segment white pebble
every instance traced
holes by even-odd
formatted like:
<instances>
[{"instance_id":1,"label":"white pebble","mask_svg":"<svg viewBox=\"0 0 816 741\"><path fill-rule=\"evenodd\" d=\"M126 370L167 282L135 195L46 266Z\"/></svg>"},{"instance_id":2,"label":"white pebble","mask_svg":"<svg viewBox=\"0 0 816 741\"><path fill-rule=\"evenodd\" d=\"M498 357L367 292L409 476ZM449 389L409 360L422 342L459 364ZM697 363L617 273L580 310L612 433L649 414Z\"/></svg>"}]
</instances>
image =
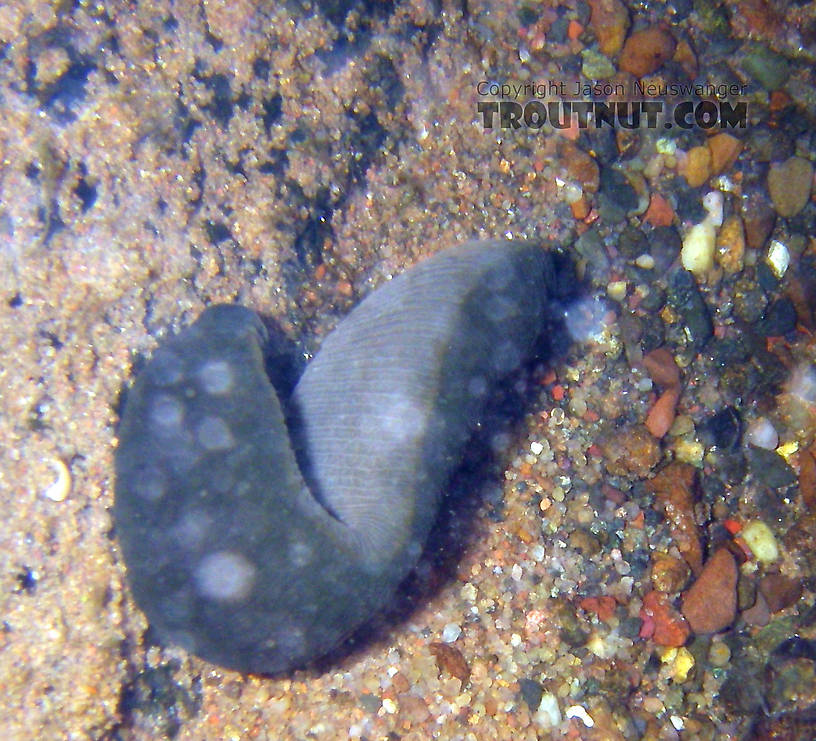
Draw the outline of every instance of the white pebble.
<instances>
[{"instance_id":1,"label":"white pebble","mask_svg":"<svg viewBox=\"0 0 816 741\"><path fill-rule=\"evenodd\" d=\"M622 302L626 297L627 289L627 285L626 281L610 281L607 286L607 295L613 300L617 302Z\"/></svg>"},{"instance_id":2,"label":"white pebble","mask_svg":"<svg viewBox=\"0 0 816 741\"><path fill-rule=\"evenodd\" d=\"M649 254L642 254L636 258L635 263L638 267L642 269L646 269L650 270L654 268L655 262L653 256Z\"/></svg>"},{"instance_id":3,"label":"white pebble","mask_svg":"<svg viewBox=\"0 0 816 741\"><path fill-rule=\"evenodd\" d=\"M723 194L719 191L711 191L703 197L703 205L708 215L706 220L716 227L722 226L723 220Z\"/></svg>"},{"instance_id":4,"label":"white pebble","mask_svg":"<svg viewBox=\"0 0 816 741\"><path fill-rule=\"evenodd\" d=\"M544 446L539 441L535 441L530 444L530 449L533 455L538 456L543 452Z\"/></svg>"},{"instance_id":5,"label":"white pebble","mask_svg":"<svg viewBox=\"0 0 816 741\"><path fill-rule=\"evenodd\" d=\"M713 266L716 237L715 227L708 221L692 226L685 236L681 252L681 262L684 268L697 277L703 277Z\"/></svg>"},{"instance_id":6,"label":"white pebble","mask_svg":"<svg viewBox=\"0 0 816 741\"><path fill-rule=\"evenodd\" d=\"M772 240L768 249L767 262L777 279L781 279L787 270L790 260L789 252L786 246L778 240Z\"/></svg>"},{"instance_id":7,"label":"white pebble","mask_svg":"<svg viewBox=\"0 0 816 741\"><path fill-rule=\"evenodd\" d=\"M746 442L757 447L769 450L773 450L777 447L779 440L778 434L770 421L763 416L752 421L749 425L746 431L745 438Z\"/></svg>"},{"instance_id":8,"label":"white pebble","mask_svg":"<svg viewBox=\"0 0 816 741\"><path fill-rule=\"evenodd\" d=\"M655 146L656 151L662 154L673 155L676 153L676 140L672 138L661 138L656 141Z\"/></svg>"},{"instance_id":9,"label":"white pebble","mask_svg":"<svg viewBox=\"0 0 816 741\"><path fill-rule=\"evenodd\" d=\"M779 550L774 536L770 528L763 522L759 520L750 521L739 534L754 555L757 560L763 563L771 563L775 561L779 558Z\"/></svg>"},{"instance_id":10,"label":"white pebble","mask_svg":"<svg viewBox=\"0 0 816 741\"><path fill-rule=\"evenodd\" d=\"M544 729L549 729L557 727L561 723L562 719L557 697L550 692L543 693L538 707L534 715L534 723Z\"/></svg>"},{"instance_id":11,"label":"white pebble","mask_svg":"<svg viewBox=\"0 0 816 741\"><path fill-rule=\"evenodd\" d=\"M577 718L581 720L588 729L594 727L594 721L583 707L579 705L575 705L568 708L565 712L566 718Z\"/></svg>"},{"instance_id":12,"label":"white pebble","mask_svg":"<svg viewBox=\"0 0 816 741\"><path fill-rule=\"evenodd\" d=\"M462 632L461 628L458 624L452 623L448 623L443 628L441 636L442 642L450 644L455 642L460 636Z\"/></svg>"}]
</instances>

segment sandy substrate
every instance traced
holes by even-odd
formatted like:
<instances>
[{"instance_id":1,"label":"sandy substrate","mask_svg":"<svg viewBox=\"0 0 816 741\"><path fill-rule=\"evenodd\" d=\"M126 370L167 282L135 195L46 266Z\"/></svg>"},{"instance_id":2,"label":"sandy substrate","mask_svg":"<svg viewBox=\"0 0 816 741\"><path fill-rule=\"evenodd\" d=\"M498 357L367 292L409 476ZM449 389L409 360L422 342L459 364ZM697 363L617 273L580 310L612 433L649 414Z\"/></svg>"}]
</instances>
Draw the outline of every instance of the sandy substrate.
<instances>
[{"instance_id":1,"label":"sandy substrate","mask_svg":"<svg viewBox=\"0 0 816 741\"><path fill-rule=\"evenodd\" d=\"M580 738L631 738L643 728L673 730L672 707L712 735L721 719L713 699L722 677L715 671L684 696L668 669L637 686L646 662L634 636L575 614L575 584L601 581L604 568L625 577L620 548L597 551L568 538L570 524L591 525L590 490L601 486L604 456L592 447L602 417L644 419L653 399L630 368L614 326L591 347L572 350L559 367L558 379L578 392L580 405L536 406L508 443L505 471L492 485L505 505L497 515L490 494L456 510L466 533L456 560L435 573L433 557L422 563L420 595L378 625L372 640L321 668L274 680L227 673L174 649L154 646L144 618L129 596L112 520L113 460L120 397L138 363L166 333L186 324L212 301L238 301L280 321L308 354L360 296L425 255L470 238L532 238L563 248L591 223L563 182L583 184L590 203L598 177L581 169L588 149L551 132L484 130L476 110L476 84L494 74L572 78L583 42L574 39L531 70L519 48L519 15L514 3L403 2L348 16L343 24L300 3L194 2L78 5L10 0L0 7L0 484L0 726L3 738L364 739L537 739L567 733ZM562 710L561 726L525 699L523 679L546 689ZM627 619L639 615L629 583L609 588ZM573 547L600 567L592 577L569 564ZM570 706L592 714L593 726L563 717ZM626 707L640 720L620 720L619 697L639 693ZM458 655L438 656L445 626ZM470 676L456 676L463 656ZM587 633L572 641L580 621ZM598 692L578 692L589 681Z\"/></svg>"}]
</instances>

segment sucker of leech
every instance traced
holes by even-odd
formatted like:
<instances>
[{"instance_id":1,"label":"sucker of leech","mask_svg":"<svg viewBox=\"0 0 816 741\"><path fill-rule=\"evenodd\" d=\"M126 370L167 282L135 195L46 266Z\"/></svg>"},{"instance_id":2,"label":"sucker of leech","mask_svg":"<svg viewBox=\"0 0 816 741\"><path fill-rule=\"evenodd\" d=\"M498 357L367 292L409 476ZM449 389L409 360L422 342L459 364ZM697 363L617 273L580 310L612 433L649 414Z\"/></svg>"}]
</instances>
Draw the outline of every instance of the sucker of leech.
<instances>
[{"instance_id":1,"label":"sucker of leech","mask_svg":"<svg viewBox=\"0 0 816 741\"><path fill-rule=\"evenodd\" d=\"M133 596L162 641L173 643L210 662L243 672L275 674L301 667L328 653L384 606L417 561L436 516L440 497L496 384L534 357L549 323L552 258L538 244L512 241L471 242L436 254L373 291L331 331L298 382L287 407L296 411L307 476L301 473L281 405L263 365L267 331L256 313L236 305L212 305L190 326L164 342L136 378L127 398L118 433L114 518Z\"/></svg>"}]
</instances>

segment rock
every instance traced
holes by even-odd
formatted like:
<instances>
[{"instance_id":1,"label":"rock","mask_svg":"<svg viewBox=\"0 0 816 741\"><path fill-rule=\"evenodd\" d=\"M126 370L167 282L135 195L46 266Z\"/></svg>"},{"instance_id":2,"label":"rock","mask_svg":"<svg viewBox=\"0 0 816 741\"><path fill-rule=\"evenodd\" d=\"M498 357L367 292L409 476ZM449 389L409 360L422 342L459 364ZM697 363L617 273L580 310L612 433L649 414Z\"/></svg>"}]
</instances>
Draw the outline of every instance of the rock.
<instances>
[{"instance_id":1,"label":"rock","mask_svg":"<svg viewBox=\"0 0 816 741\"><path fill-rule=\"evenodd\" d=\"M760 335L766 337L780 337L785 335L794 330L796 326L796 311L792 301L786 297L782 297L769 306L762 319L757 326L757 330Z\"/></svg>"},{"instance_id":2,"label":"rock","mask_svg":"<svg viewBox=\"0 0 816 741\"><path fill-rule=\"evenodd\" d=\"M655 590L666 593L673 593L681 591L686 585L690 573L687 564L683 561L670 555L658 552L653 555L651 573L651 581Z\"/></svg>"},{"instance_id":3,"label":"rock","mask_svg":"<svg viewBox=\"0 0 816 741\"><path fill-rule=\"evenodd\" d=\"M716 254L717 260L727 274L735 274L743 270L746 242L743 221L736 213L725 220L716 238Z\"/></svg>"},{"instance_id":4,"label":"rock","mask_svg":"<svg viewBox=\"0 0 816 741\"><path fill-rule=\"evenodd\" d=\"M613 597L606 595L601 596L594 596L583 598L578 605L586 612L597 615L599 619L606 622L610 620L614 615L617 603Z\"/></svg>"},{"instance_id":5,"label":"rock","mask_svg":"<svg viewBox=\"0 0 816 741\"><path fill-rule=\"evenodd\" d=\"M655 270L662 272L667 271L677 257L682 247L682 241L676 229L672 226L665 226L663 227L657 227L648 235L647 235L650 247L650 253L655 261Z\"/></svg>"},{"instance_id":6,"label":"rock","mask_svg":"<svg viewBox=\"0 0 816 741\"><path fill-rule=\"evenodd\" d=\"M767 91L771 91L781 88L788 79L790 72L790 67L786 58L774 52L760 44L754 44L748 52L742 63L742 68Z\"/></svg>"},{"instance_id":7,"label":"rock","mask_svg":"<svg viewBox=\"0 0 816 741\"><path fill-rule=\"evenodd\" d=\"M429 652L436 657L437 662L440 672L444 671L457 678L462 682L462 686L467 685L470 675L470 669L462 653L456 648L450 645L443 643L436 642L429 645Z\"/></svg>"},{"instance_id":8,"label":"rock","mask_svg":"<svg viewBox=\"0 0 816 741\"><path fill-rule=\"evenodd\" d=\"M642 622L639 634L641 638L650 638L658 645L677 648L685 644L690 634L689 625L673 606L666 594L652 590L644 596L639 616Z\"/></svg>"},{"instance_id":9,"label":"rock","mask_svg":"<svg viewBox=\"0 0 816 741\"><path fill-rule=\"evenodd\" d=\"M770 243L766 257L766 263L776 278L781 281L790 265L790 252L785 244L775 239Z\"/></svg>"},{"instance_id":10,"label":"rock","mask_svg":"<svg viewBox=\"0 0 816 741\"><path fill-rule=\"evenodd\" d=\"M587 79L594 80L602 80L612 78L616 71L613 63L608 57L592 49L585 49L581 52L582 62L582 73Z\"/></svg>"},{"instance_id":11,"label":"rock","mask_svg":"<svg viewBox=\"0 0 816 741\"><path fill-rule=\"evenodd\" d=\"M752 520L738 533L758 562L759 561L767 564L772 563L779 558L779 551L777 543L772 531L765 523L759 520Z\"/></svg>"},{"instance_id":12,"label":"rock","mask_svg":"<svg viewBox=\"0 0 816 741\"><path fill-rule=\"evenodd\" d=\"M759 590L766 602L771 613L777 612L797 602L802 593L802 585L801 580L784 576L780 574L768 574L760 580Z\"/></svg>"},{"instance_id":13,"label":"rock","mask_svg":"<svg viewBox=\"0 0 816 741\"><path fill-rule=\"evenodd\" d=\"M629 25L629 17L626 7L618 0L588 0L591 11L589 26L594 33L598 41L598 47L601 53L607 56L614 56L621 50Z\"/></svg>"},{"instance_id":14,"label":"rock","mask_svg":"<svg viewBox=\"0 0 816 741\"><path fill-rule=\"evenodd\" d=\"M758 593L754 604L750 607L742 611L742 617L748 625L760 627L766 626L770 621L770 611L763 595Z\"/></svg>"},{"instance_id":15,"label":"rock","mask_svg":"<svg viewBox=\"0 0 816 741\"><path fill-rule=\"evenodd\" d=\"M612 475L624 475L633 474L639 477L645 477L659 461L661 457L659 445L644 426L635 426L623 430L617 429L611 430L599 439L598 444L604 456L604 464Z\"/></svg>"},{"instance_id":16,"label":"rock","mask_svg":"<svg viewBox=\"0 0 816 741\"><path fill-rule=\"evenodd\" d=\"M670 273L668 280L668 290L667 301L680 316L689 340L689 346L696 351L700 351L712 336L714 329L709 310L691 274L685 270L679 269Z\"/></svg>"},{"instance_id":17,"label":"rock","mask_svg":"<svg viewBox=\"0 0 816 741\"><path fill-rule=\"evenodd\" d=\"M716 231L713 225L707 220L691 227L684 238L681 253L681 262L684 268L699 278L704 277L713 267L716 242Z\"/></svg>"},{"instance_id":18,"label":"rock","mask_svg":"<svg viewBox=\"0 0 816 741\"><path fill-rule=\"evenodd\" d=\"M625 42L619 61L620 68L638 78L643 77L657 70L665 61L671 57L675 49L675 40L670 34L660 28L652 27L631 34Z\"/></svg>"},{"instance_id":19,"label":"rock","mask_svg":"<svg viewBox=\"0 0 816 741\"><path fill-rule=\"evenodd\" d=\"M672 387L665 390L650 409L644 424L649 431L655 438L660 439L664 437L671 427L675 417L676 408L680 393L679 387Z\"/></svg>"},{"instance_id":20,"label":"rock","mask_svg":"<svg viewBox=\"0 0 816 741\"><path fill-rule=\"evenodd\" d=\"M612 203L625 212L631 211L637 208L639 201L638 196L624 172L616 168L606 166L601 169L599 183L600 191L610 199Z\"/></svg>"},{"instance_id":21,"label":"rock","mask_svg":"<svg viewBox=\"0 0 816 741\"><path fill-rule=\"evenodd\" d=\"M663 388L667 388L677 386L680 381L680 371L671 352L666 347L662 347L654 349L646 355L643 360L644 366L653 382Z\"/></svg>"},{"instance_id":22,"label":"rock","mask_svg":"<svg viewBox=\"0 0 816 741\"><path fill-rule=\"evenodd\" d=\"M752 474L763 484L773 489L781 489L795 484L797 480L795 473L782 456L773 451L760 448L749 447L746 451L747 457Z\"/></svg>"},{"instance_id":23,"label":"rock","mask_svg":"<svg viewBox=\"0 0 816 741\"><path fill-rule=\"evenodd\" d=\"M672 537L680 552L695 574L701 573L702 565L702 548L699 531L694 515L694 505L696 498L696 474L693 465L675 462L668 465L646 484L657 497L653 507L663 513L670 524Z\"/></svg>"},{"instance_id":24,"label":"rock","mask_svg":"<svg viewBox=\"0 0 816 741\"><path fill-rule=\"evenodd\" d=\"M779 442L779 437L777 432L770 420L766 417L759 417L752 421L748 426L745 436L745 442L756 447L768 450L774 450L777 446ZM800 472L800 490L802 476Z\"/></svg>"},{"instance_id":25,"label":"rock","mask_svg":"<svg viewBox=\"0 0 816 741\"><path fill-rule=\"evenodd\" d=\"M674 217L674 212L669 202L663 196L656 192L652 192L650 196L649 206L643 216L643 220L656 227L664 227L669 226L673 223Z\"/></svg>"},{"instance_id":26,"label":"rock","mask_svg":"<svg viewBox=\"0 0 816 741\"><path fill-rule=\"evenodd\" d=\"M699 146L691 148L686 154L686 158L681 168L681 173L685 178L690 187L698 187L704 184L708 179L712 172L712 155L710 149L706 146Z\"/></svg>"},{"instance_id":27,"label":"rock","mask_svg":"<svg viewBox=\"0 0 816 741\"><path fill-rule=\"evenodd\" d=\"M559 139L557 146L559 158L565 163L567 176L579 184L584 192L595 193L599 188L599 169L596 159L573 142L566 139Z\"/></svg>"},{"instance_id":28,"label":"rock","mask_svg":"<svg viewBox=\"0 0 816 741\"><path fill-rule=\"evenodd\" d=\"M772 165L768 174L768 188L773 206L777 214L786 218L794 216L800 212L806 206L810 196L813 178L813 165L803 158L794 156L779 164Z\"/></svg>"},{"instance_id":29,"label":"rock","mask_svg":"<svg viewBox=\"0 0 816 741\"><path fill-rule=\"evenodd\" d=\"M736 616L737 598L736 588L738 575L737 566L733 556L727 549L721 548L706 562L701 573L684 597L681 610L695 634L706 634L718 632L730 626Z\"/></svg>"},{"instance_id":30,"label":"rock","mask_svg":"<svg viewBox=\"0 0 816 741\"><path fill-rule=\"evenodd\" d=\"M716 175L724 172L731 168L742 150L743 146L741 141L727 133L720 133L708 138L707 143L711 156L711 172Z\"/></svg>"},{"instance_id":31,"label":"rock","mask_svg":"<svg viewBox=\"0 0 816 741\"><path fill-rule=\"evenodd\" d=\"M746 242L748 247L754 249L761 249L764 245L773 228L777 214L769 202L766 194L758 187L750 187L745 189L741 204L741 209L745 230Z\"/></svg>"},{"instance_id":32,"label":"rock","mask_svg":"<svg viewBox=\"0 0 816 741\"><path fill-rule=\"evenodd\" d=\"M809 448L801 452L799 459L800 468L799 479L799 489L806 507L810 511L816 510L816 447L812 445Z\"/></svg>"}]
</instances>

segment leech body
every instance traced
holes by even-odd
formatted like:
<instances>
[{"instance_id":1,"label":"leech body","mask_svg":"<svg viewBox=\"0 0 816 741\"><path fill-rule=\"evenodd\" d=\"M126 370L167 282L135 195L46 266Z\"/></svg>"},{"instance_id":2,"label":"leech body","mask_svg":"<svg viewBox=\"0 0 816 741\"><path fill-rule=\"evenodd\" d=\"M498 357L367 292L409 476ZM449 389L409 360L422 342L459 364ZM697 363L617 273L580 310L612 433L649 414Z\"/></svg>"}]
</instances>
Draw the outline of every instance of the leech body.
<instances>
[{"instance_id":1,"label":"leech body","mask_svg":"<svg viewBox=\"0 0 816 741\"><path fill-rule=\"evenodd\" d=\"M222 305L208 308L195 323L164 343L134 381L123 414L116 457L115 520L133 594L159 636L219 665L247 672L277 673L299 667L329 651L382 607L415 564L436 516L440 497L494 385L532 357L547 323L550 257L531 242L474 242L436 254L370 293L327 337L295 388L291 404L300 422L297 439L307 471L301 474L280 403L264 370L265 329L256 314L242 307Z\"/></svg>"}]
</instances>

